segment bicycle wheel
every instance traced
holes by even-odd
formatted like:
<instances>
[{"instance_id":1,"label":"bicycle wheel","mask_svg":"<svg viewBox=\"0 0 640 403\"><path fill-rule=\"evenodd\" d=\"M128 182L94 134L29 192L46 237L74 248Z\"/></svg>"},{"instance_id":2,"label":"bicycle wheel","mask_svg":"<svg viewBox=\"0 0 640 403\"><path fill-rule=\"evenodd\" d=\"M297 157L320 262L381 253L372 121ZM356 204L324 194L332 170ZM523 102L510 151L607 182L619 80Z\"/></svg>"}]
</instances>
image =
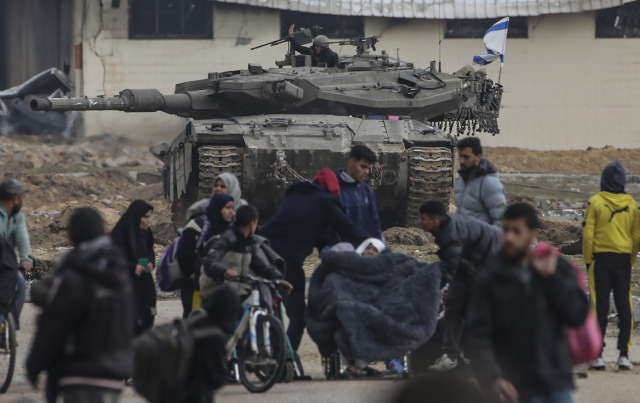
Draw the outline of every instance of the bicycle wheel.
<instances>
[{"instance_id":1,"label":"bicycle wheel","mask_svg":"<svg viewBox=\"0 0 640 403\"><path fill-rule=\"evenodd\" d=\"M258 352L252 350L248 328L239 342L236 348L238 359L239 375L242 383L251 393L263 393L270 389L280 377L285 367L286 351L286 343L284 330L280 321L271 315L260 315L257 321L257 327ZM262 331L267 323L268 333ZM266 341L269 341L270 348L268 348Z\"/></svg>"},{"instance_id":2,"label":"bicycle wheel","mask_svg":"<svg viewBox=\"0 0 640 403\"><path fill-rule=\"evenodd\" d=\"M9 313L7 319L1 324L0 349L0 393L6 393L10 386L12 379L14 373L17 355L17 345L15 324L12 315Z\"/></svg>"}]
</instances>

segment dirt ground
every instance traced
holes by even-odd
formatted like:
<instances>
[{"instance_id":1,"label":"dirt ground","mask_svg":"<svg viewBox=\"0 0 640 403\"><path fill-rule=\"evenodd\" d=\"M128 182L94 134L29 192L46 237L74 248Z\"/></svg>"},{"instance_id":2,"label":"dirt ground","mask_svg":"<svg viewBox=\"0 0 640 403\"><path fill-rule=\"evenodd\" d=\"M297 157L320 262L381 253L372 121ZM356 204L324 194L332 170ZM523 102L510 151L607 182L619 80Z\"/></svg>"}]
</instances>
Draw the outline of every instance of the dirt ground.
<instances>
[{"instance_id":1,"label":"dirt ground","mask_svg":"<svg viewBox=\"0 0 640 403\"><path fill-rule=\"evenodd\" d=\"M608 163L618 160L627 168L630 161L640 163L640 149L620 149L610 146L599 149L591 148L584 150L544 151L537 151L508 147L487 147L483 149L483 156L495 164L501 173L532 173L555 174L600 174L602 170Z\"/></svg>"},{"instance_id":2,"label":"dirt ground","mask_svg":"<svg viewBox=\"0 0 640 403\"><path fill-rule=\"evenodd\" d=\"M312 381L279 384L265 394L255 395L248 392L240 385L227 385L216 394L216 402L229 403L261 402L266 403L324 403L328 402L349 403L386 403L396 390L404 385L406 381L396 379L378 380L324 381L320 356L314 343L305 333L299 352L305 372L312 376ZM617 357L615 349L615 340L617 330L612 322L607 333L607 345L604 356L608 364L607 372L588 372L588 379L577 379L576 403L627 403L635 400L633 396L640 394L640 366L627 373L618 372L615 368L614 362ZM7 395L0 395L0 403L11 402L28 403L42 401L42 393L33 390L27 381L24 364L35 327L35 322L38 311L33 305L26 303L22 319L23 329L18 333L19 349L18 363L14 379ZM158 311L157 324L166 323L181 315L181 304L177 299L158 302ZM634 333L634 346L631 353L631 359L637 363L640 359L640 330ZM129 387L123 395L122 403L141 403L145 401L135 394Z\"/></svg>"}]
</instances>

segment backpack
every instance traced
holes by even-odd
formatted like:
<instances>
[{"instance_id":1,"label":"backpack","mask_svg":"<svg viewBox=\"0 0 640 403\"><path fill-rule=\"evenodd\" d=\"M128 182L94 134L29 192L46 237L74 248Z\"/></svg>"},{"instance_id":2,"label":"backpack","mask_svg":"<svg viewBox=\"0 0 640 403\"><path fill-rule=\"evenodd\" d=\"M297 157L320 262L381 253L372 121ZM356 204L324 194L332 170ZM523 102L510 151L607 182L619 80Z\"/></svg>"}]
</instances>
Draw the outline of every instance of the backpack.
<instances>
[{"instance_id":1,"label":"backpack","mask_svg":"<svg viewBox=\"0 0 640 403\"><path fill-rule=\"evenodd\" d=\"M195 354L195 342L202 339L218 337L226 342L226 336L222 330L216 327L197 329L193 328L196 323L207 317L205 312L186 319L176 319L171 323L158 326L144 333L133 341L134 356L133 384L135 391L152 403L166 403L180 401L189 393L188 387Z\"/></svg>"},{"instance_id":2,"label":"backpack","mask_svg":"<svg viewBox=\"0 0 640 403\"><path fill-rule=\"evenodd\" d=\"M182 234L174 240L164 252L160 259L157 270L158 285L161 291L172 291L180 289L186 279L183 272L180 268L178 260L176 256L179 246L180 241ZM204 224L202 228L199 227L191 220L183 230L187 228L193 228L200 231L196 246L197 249L201 247L209 231L210 227L205 215L199 217L204 220Z\"/></svg>"}]
</instances>

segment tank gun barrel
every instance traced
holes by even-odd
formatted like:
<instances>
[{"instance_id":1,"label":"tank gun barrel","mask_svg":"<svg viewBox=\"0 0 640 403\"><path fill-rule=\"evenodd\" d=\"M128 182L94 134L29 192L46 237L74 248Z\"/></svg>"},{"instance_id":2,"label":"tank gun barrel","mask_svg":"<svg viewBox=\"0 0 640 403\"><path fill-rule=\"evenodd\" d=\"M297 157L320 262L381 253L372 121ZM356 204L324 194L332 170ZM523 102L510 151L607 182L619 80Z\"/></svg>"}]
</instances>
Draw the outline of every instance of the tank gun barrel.
<instances>
[{"instance_id":1,"label":"tank gun barrel","mask_svg":"<svg viewBox=\"0 0 640 403\"><path fill-rule=\"evenodd\" d=\"M163 95L158 90L152 89L127 89L112 97L98 96L100 97L62 98L50 98L32 99L30 103L31 109L35 111L76 111L99 110L115 110L129 112L137 112L174 111L187 110L191 108L191 97L187 94L173 94Z\"/></svg>"}]
</instances>

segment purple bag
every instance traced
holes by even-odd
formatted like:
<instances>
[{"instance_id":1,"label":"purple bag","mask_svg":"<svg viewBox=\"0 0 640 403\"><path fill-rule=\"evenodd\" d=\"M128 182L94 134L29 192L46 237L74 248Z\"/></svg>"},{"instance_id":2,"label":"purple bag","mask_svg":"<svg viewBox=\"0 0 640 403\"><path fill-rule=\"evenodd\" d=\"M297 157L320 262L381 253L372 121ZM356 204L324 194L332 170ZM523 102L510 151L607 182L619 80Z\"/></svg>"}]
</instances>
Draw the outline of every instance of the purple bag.
<instances>
[{"instance_id":1,"label":"purple bag","mask_svg":"<svg viewBox=\"0 0 640 403\"><path fill-rule=\"evenodd\" d=\"M157 269L157 275L159 288L163 291L173 291L179 289L184 283L187 278L185 277L183 272L180 268L176 255L181 237L179 235L169 246L165 251L161 257ZM196 244L196 249L199 249L202 245L208 233L210 227L205 215L203 215L204 225Z\"/></svg>"}]
</instances>

